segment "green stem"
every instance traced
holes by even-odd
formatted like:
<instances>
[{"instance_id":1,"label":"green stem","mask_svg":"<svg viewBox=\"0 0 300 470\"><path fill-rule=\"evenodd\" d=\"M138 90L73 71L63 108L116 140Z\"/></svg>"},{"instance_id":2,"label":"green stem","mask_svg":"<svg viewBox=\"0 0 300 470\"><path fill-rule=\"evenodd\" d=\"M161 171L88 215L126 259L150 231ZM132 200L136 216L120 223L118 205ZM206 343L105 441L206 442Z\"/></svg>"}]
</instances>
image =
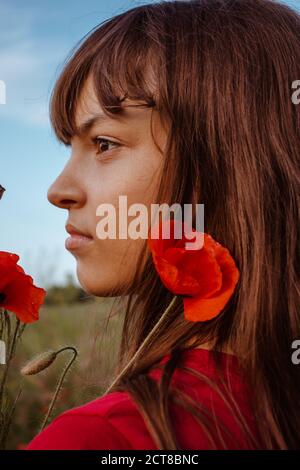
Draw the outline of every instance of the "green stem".
<instances>
[{"instance_id":1,"label":"green stem","mask_svg":"<svg viewBox=\"0 0 300 470\"><path fill-rule=\"evenodd\" d=\"M9 314L5 309L4 312L5 325L6 333L7 349L9 352L11 341L11 323Z\"/></svg>"},{"instance_id":2,"label":"green stem","mask_svg":"<svg viewBox=\"0 0 300 470\"><path fill-rule=\"evenodd\" d=\"M0 308L0 339L3 339L4 330L5 324L4 309L2 308Z\"/></svg>"},{"instance_id":3,"label":"green stem","mask_svg":"<svg viewBox=\"0 0 300 470\"><path fill-rule=\"evenodd\" d=\"M111 390L114 386L127 371L132 365L142 351L145 346L153 336L155 333L159 328L173 307L177 300L178 296L174 296L172 300L164 312L159 320L149 334L144 340L132 358L125 367L108 388L105 393L105 395L111 391Z\"/></svg>"},{"instance_id":4,"label":"green stem","mask_svg":"<svg viewBox=\"0 0 300 470\"><path fill-rule=\"evenodd\" d=\"M0 408L1 412L3 412L2 408L4 392L4 389L8 373L10 364L16 348L17 338L18 332L20 325L20 320L16 318L16 321L15 328L12 341L9 342L8 349L7 361L5 365L1 382L0 387ZM9 335L10 333L10 320L7 324L9 329Z\"/></svg>"},{"instance_id":5,"label":"green stem","mask_svg":"<svg viewBox=\"0 0 300 470\"><path fill-rule=\"evenodd\" d=\"M43 421L42 425L40 429L40 432L44 429L50 416L52 411L59 392L61 388L64 379L68 371L75 360L77 356L77 350L73 347L65 347L56 352L57 355L62 352L66 350L70 350L73 352L73 356L65 368L56 387L55 392L52 399L46 415Z\"/></svg>"},{"instance_id":6,"label":"green stem","mask_svg":"<svg viewBox=\"0 0 300 470\"><path fill-rule=\"evenodd\" d=\"M20 335L18 334L19 332L21 322L20 321L17 317L16 319L16 323L13 338L10 351L10 361L13 357L16 349L17 343L18 338L19 340Z\"/></svg>"},{"instance_id":7,"label":"green stem","mask_svg":"<svg viewBox=\"0 0 300 470\"><path fill-rule=\"evenodd\" d=\"M20 396L22 392L22 381L16 398L13 404L9 415L7 419L3 424L3 431L1 434L0 447L1 451L6 449L6 442L11 424L15 409Z\"/></svg>"}]
</instances>

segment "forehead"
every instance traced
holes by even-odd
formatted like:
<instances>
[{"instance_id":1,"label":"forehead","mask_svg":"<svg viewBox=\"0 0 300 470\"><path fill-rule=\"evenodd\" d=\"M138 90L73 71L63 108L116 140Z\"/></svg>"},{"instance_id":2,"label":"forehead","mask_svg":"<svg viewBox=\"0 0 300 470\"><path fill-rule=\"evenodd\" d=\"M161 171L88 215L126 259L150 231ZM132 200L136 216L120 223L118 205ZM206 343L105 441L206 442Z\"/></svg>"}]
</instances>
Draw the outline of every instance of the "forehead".
<instances>
[{"instance_id":1,"label":"forehead","mask_svg":"<svg viewBox=\"0 0 300 470\"><path fill-rule=\"evenodd\" d=\"M148 119L151 108L143 106L141 101L133 100L127 98L122 102L123 114L116 114L115 118L108 116L104 111L99 102L95 91L92 77L88 77L81 91L75 112L75 124L77 128L81 128L82 124L96 116L105 116L108 122L117 120L125 123L130 120L131 121L135 119L141 120L142 119Z\"/></svg>"},{"instance_id":2,"label":"forehead","mask_svg":"<svg viewBox=\"0 0 300 470\"><path fill-rule=\"evenodd\" d=\"M75 122L77 127L79 127L80 123L88 117L91 117L91 115L100 114L104 113L102 109L95 93L92 77L88 77L82 88L76 108L75 115Z\"/></svg>"}]
</instances>

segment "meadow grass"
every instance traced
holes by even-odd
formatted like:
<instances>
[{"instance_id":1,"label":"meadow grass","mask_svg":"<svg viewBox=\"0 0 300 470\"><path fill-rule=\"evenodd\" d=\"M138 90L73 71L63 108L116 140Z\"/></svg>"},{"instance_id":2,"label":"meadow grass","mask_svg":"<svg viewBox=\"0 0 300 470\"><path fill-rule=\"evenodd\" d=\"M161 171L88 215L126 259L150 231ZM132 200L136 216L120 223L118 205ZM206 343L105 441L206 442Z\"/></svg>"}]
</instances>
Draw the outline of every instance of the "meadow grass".
<instances>
[{"instance_id":1,"label":"meadow grass","mask_svg":"<svg viewBox=\"0 0 300 470\"><path fill-rule=\"evenodd\" d=\"M50 421L59 414L64 411L88 402L102 395L112 380L113 373L120 344L123 316L120 310L112 309L114 299L108 299L91 298L78 303L69 305L51 306L45 306L41 308L39 322L27 325L21 341L18 347L8 382L9 395L8 400L12 402L21 386L22 392L17 404L12 426L8 437L7 444L7 449L22 449L38 432L51 400L56 384L65 365L71 357L71 353L67 351L61 353L50 367L37 375L24 377L20 374L20 370L25 363L40 353L50 350L58 350L65 346L74 346L78 352L77 360L70 370L67 376L51 416Z\"/></svg>"}]
</instances>

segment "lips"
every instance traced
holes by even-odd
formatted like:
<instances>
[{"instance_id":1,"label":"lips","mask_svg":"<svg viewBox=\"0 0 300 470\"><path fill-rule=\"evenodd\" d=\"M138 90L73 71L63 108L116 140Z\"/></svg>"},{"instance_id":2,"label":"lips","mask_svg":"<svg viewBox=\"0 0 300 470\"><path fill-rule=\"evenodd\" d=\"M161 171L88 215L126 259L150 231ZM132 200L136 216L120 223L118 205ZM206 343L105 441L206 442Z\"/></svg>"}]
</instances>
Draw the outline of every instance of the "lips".
<instances>
[{"instance_id":1,"label":"lips","mask_svg":"<svg viewBox=\"0 0 300 470\"><path fill-rule=\"evenodd\" d=\"M73 225L67 222L66 226L66 230L70 235L71 236L67 238L65 242L65 248L68 250L74 250L88 246L93 240L93 237L89 234L85 232L82 231Z\"/></svg>"}]
</instances>

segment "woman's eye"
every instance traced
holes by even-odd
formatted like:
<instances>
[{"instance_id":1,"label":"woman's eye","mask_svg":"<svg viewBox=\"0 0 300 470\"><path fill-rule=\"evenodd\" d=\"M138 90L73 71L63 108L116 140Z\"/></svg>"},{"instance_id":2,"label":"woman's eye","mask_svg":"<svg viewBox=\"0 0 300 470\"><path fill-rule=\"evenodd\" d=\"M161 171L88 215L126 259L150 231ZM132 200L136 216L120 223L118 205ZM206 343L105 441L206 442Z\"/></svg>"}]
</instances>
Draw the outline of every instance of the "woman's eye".
<instances>
[{"instance_id":1,"label":"woman's eye","mask_svg":"<svg viewBox=\"0 0 300 470\"><path fill-rule=\"evenodd\" d=\"M114 145L114 146L118 147L120 144L105 138L98 137L94 139L94 143L95 143L97 149L96 154L101 154L108 151L112 150L112 148L110 148L110 145Z\"/></svg>"}]
</instances>

